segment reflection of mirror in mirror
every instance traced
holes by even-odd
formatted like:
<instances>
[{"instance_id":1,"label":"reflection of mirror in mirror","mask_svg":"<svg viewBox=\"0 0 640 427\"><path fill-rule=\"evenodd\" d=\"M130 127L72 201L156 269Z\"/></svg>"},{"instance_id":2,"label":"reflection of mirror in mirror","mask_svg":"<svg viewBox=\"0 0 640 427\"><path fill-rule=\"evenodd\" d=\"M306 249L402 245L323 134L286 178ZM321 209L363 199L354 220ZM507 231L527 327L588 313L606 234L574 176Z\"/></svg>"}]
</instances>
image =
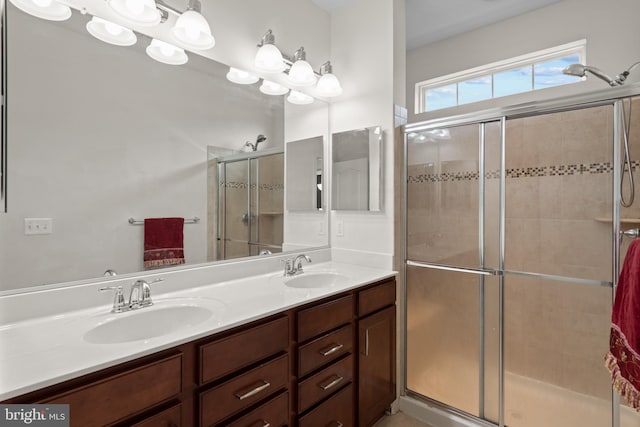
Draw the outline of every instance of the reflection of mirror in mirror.
<instances>
[{"instance_id":1,"label":"reflection of mirror in mirror","mask_svg":"<svg viewBox=\"0 0 640 427\"><path fill-rule=\"evenodd\" d=\"M332 134L332 210L359 210L380 211L382 207L382 134L381 127L376 126L362 129L358 129Z\"/></svg>"},{"instance_id":2,"label":"reflection of mirror in mirror","mask_svg":"<svg viewBox=\"0 0 640 427\"><path fill-rule=\"evenodd\" d=\"M322 136L286 143L287 197L287 210L293 212L311 212L323 210L323 191L322 193L324 149Z\"/></svg>"},{"instance_id":3,"label":"reflection of mirror in mirror","mask_svg":"<svg viewBox=\"0 0 640 427\"><path fill-rule=\"evenodd\" d=\"M227 66L191 53L187 65L169 66L152 61L143 50L150 38L140 35L137 45L125 48L98 42L83 29L90 16L76 13L66 22L49 22L29 16L7 2L8 38L8 143L10 150L8 177L11 187L7 214L0 215L0 234L4 237L0 257L0 291L39 285L98 278L108 269L121 274L143 271L143 226L129 224L128 220L163 217L202 218L200 222L184 224L184 254L187 265L216 259L211 248L216 245L216 222L212 223L208 190L208 146L237 151L243 150L247 141L257 142L256 135L266 135L256 152L284 148L284 98L261 94L254 86L235 85L226 80ZM25 222L29 218L51 219L50 235L26 235ZM321 108L320 101L313 108Z\"/></svg>"}]
</instances>

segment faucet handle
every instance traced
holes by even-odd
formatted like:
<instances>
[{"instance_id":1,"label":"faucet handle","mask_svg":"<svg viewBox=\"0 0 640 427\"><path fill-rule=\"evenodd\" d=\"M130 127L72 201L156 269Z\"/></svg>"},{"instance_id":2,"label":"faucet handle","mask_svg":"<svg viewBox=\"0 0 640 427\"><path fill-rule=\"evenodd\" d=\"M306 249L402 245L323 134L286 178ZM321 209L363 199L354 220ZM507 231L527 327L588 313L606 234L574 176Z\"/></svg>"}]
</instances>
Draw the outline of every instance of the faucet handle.
<instances>
[{"instance_id":1,"label":"faucet handle","mask_svg":"<svg viewBox=\"0 0 640 427\"><path fill-rule=\"evenodd\" d=\"M111 312L115 313L119 313L125 311L126 311L126 306L124 297L123 292L123 286L110 286L108 287L103 287L99 288L99 291L102 292L111 290L115 291L112 309Z\"/></svg>"}]
</instances>

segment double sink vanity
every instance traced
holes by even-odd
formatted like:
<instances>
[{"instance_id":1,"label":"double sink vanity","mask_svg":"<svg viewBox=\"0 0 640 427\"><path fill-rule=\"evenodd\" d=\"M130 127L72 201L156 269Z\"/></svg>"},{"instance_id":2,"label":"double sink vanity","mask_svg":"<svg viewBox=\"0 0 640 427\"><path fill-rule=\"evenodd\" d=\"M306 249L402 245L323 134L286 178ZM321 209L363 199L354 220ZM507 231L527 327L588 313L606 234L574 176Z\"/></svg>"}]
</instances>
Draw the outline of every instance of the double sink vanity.
<instances>
[{"instance_id":1,"label":"double sink vanity","mask_svg":"<svg viewBox=\"0 0 640 427\"><path fill-rule=\"evenodd\" d=\"M372 426L395 399L396 284L393 271L328 261L304 265L304 272L292 271L302 266L302 258L286 264L289 274L278 271L191 287L172 286L178 276L161 274L136 283L128 302L123 296L124 290L115 285L113 306L100 305L84 309L19 320L0 327L1 365L0 399L5 403L69 403L71 426L272 426L331 427ZM12 304L11 297L1 297L0 306ZM84 290L99 293L100 286L95 284Z\"/></svg>"}]
</instances>

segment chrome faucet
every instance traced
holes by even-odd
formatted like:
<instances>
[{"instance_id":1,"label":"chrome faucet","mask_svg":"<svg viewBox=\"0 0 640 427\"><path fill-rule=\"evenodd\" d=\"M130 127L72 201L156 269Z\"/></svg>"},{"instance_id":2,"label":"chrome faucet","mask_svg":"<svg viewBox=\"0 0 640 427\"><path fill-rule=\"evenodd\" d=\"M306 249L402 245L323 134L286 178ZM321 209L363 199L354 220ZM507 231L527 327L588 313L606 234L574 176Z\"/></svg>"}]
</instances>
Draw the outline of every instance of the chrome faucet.
<instances>
[{"instance_id":1,"label":"chrome faucet","mask_svg":"<svg viewBox=\"0 0 640 427\"><path fill-rule=\"evenodd\" d=\"M115 313L119 313L131 310L139 309L145 307L153 305L151 297L151 291L150 284L165 280L162 277L148 282L145 280L137 280L131 287L128 304L125 300L122 286L115 286L99 288L99 291L104 291L111 290L115 291L113 306L111 312Z\"/></svg>"},{"instance_id":2,"label":"chrome faucet","mask_svg":"<svg viewBox=\"0 0 640 427\"><path fill-rule=\"evenodd\" d=\"M284 277L292 276L298 274L303 273L302 261L303 259L310 263L312 262L311 258L306 255L302 254L290 259L284 260Z\"/></svg>"}]
</instances>

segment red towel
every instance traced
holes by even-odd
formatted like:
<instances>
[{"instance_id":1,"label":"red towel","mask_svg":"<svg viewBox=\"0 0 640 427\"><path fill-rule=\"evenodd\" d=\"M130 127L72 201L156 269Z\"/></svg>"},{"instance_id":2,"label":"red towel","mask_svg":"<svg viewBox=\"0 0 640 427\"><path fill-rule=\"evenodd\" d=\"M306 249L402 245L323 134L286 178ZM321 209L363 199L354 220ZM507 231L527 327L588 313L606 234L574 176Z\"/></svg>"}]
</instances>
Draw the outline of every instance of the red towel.
<instances>
[{"instance_id":1,"label":"red towel","mask_svg":"<svg viewBox=\"0 0 640 427\"><path fill-rule=\"evenodd\" d=\"M640 410L640 239L636 239L630 244L619 279L613 309L610 337L610 349L605 357L606 365L611 374L614 386L633 409Z\"/></svg>"},{"instance_id":2,"label":"red towel","mask_svg":"<svg viewBox=\"0 0 640 427\"><path fill-rule=\"evenodd\" d=\"M144 268L150 268L171 265L185 264L184 254L183 235L184 218L148 218L144 220Z\"/></svg>"}]
</instances>

